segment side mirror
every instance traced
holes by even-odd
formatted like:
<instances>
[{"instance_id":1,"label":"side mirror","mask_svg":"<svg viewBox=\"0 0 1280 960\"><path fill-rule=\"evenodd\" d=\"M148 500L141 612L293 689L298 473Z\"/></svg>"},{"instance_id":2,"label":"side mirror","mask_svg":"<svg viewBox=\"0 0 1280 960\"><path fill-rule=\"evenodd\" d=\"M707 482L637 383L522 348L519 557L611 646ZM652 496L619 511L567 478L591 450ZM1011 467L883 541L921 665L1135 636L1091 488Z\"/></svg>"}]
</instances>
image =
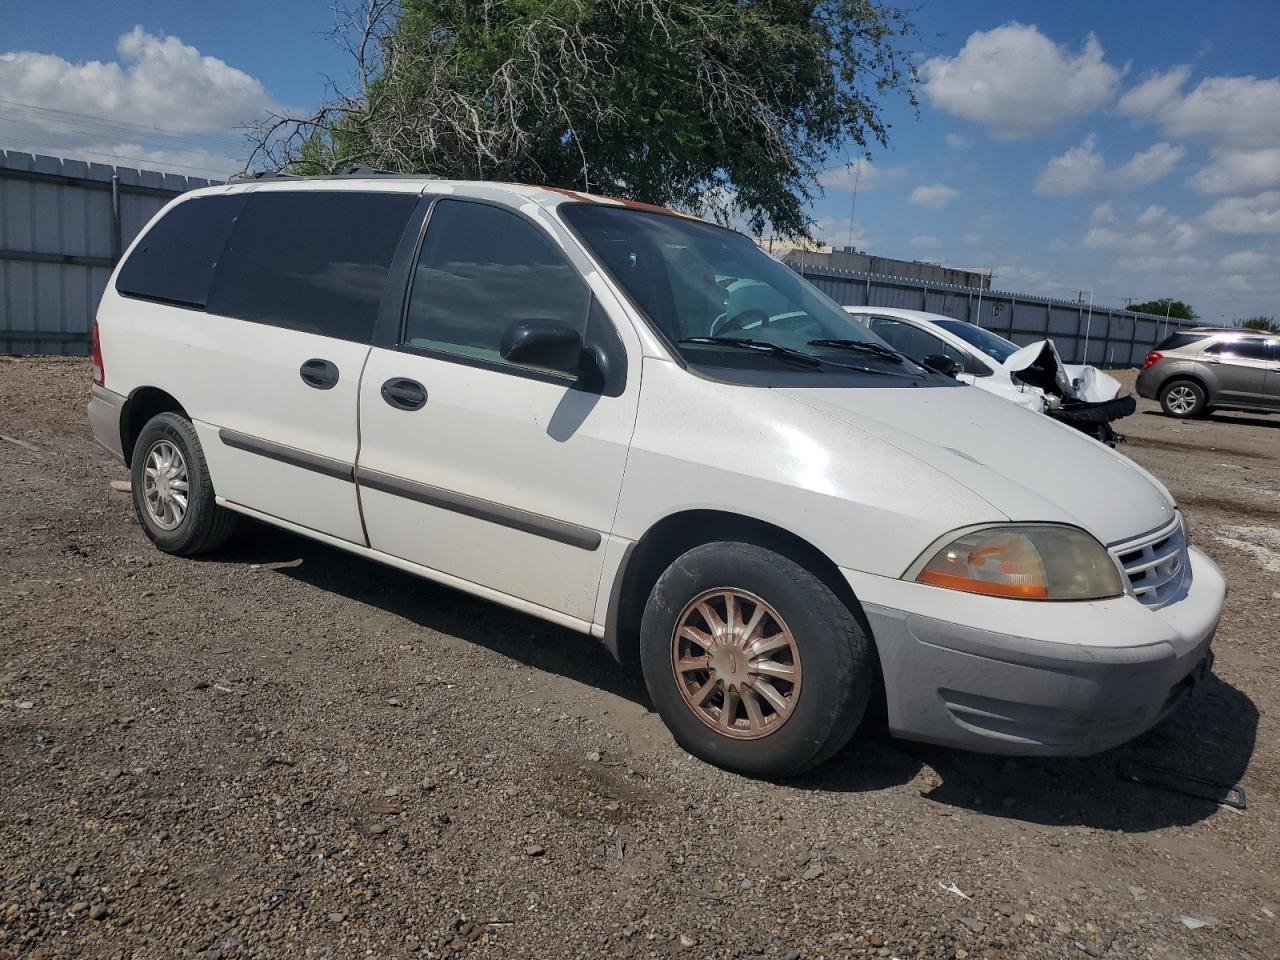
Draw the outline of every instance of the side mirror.
<instances>
[{"instance_id":1,"label":"side mirror","mask_svg":"<svg viewBox=\"0 0 1280 960\"><path fill-rule=\"evenodd\" d=\"M954 377L958 370L958 366L952 358L942 354L932 354L924 357L921 361L923 365L937 372L950 377Z\"/></svg>"},{"instance_id":2,"label":"side mirror","mask_svg":"<svg viewBox=\"0 0 1280 960\"><path fill-rule=\"evenodd\" d=\"M581 335L575 330L562 323L546 320L524 320L512 324L506 331L500 343L501 357L512 363L543 368L574 374L582 372L584 367L583 345Z\"/></svg>"}]
</instances>

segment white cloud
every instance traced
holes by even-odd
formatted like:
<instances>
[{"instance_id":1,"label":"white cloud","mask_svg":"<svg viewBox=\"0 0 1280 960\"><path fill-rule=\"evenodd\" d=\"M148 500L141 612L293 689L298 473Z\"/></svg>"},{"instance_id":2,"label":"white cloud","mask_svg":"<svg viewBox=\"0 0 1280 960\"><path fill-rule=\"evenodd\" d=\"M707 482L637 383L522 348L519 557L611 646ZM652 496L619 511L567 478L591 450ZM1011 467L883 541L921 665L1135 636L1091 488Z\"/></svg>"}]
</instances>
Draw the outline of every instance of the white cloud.
<instances>
[{"instance_id":1,"label":"white cloud","mask_svg":"<svg viewBox=\"0 0 1280 960\"><path fill-rule=\"evenodd\" d=\"M1054 43L1034 26L1013 22L989 31L972 33L956 57L933 57L920 66L924 94L936 109L987 126L996 136L1007 139L1021 138L1060 125L1064 120L1091 112L1111 100L1122 72L1105 62L1103 50L1095 35L1090 34L1078 54Z\"/></svg>"},{"instance_id":2,"label":"white cloud","mask_svg":"<svg viewBox=\"0 0 1280 960\"><path fill-rule=\"evenodd\" d=\"M825 189L852 190L856 187L859 191L873 189L901 178L905 173L904 167L882 167L860 157L848 164L820 172L817 179L819 184Z\"/></svg>"},{"instance_id":3,"label":"white cloud","mask_svg":"<svg viewBox=\"0 0 1280 960\"><path fill-rule=\"evenodd\" d=\"M873 239L862 224L856 220L852 221L847 217L823 217L817 219L811 226L811 233L815 240L828 244L838 250L848 246L864 249L875 245Z\"/></svg>"},{"instance_id":4,"label":"white cloud","mask_svg":"<svg viewBox=\"0 0 1280 960\"><path fill-rule=\"evenodd\" d=\"M918 235L910 238L909 243L914 249L921 250L932 250L941 246L942 242L938 237L931 235Z\"/></svg>"},{"instance_id":5,"label":"white cloud","mask_svg":"<svg viewBox=\"0 0 1280 960\"><path fill-rule=\"evenodd\" d=\"M1136 218L1136 225L1139 229L1127 229L1112 222L1105 224L1094 224L1085 234L1081 244L1088 249L1129 253L1147 253L1185 251L1195 246L1201 234L1195 226L1180 219L1160 206L1151 205Z\"/></svg>"},{"instance_id":6,"label":"white cloud","mask_svg":"<svg viewBox=\"0 0 1280 960\"><path fill-rule=\"evenodd\" d=\"M1239 194L1245 195L1280 186L1280 146L1253 150L1219 149L1212 150L1212 160L1189 178L1188 185L1203 193L1212 195Z\"/></svg>"},{"instance_id":7,"label":"white cloud","mask_svg":"<svg viewBox=\"0 0 1280 960\"><path fill-rule=\"evenodd\" d=\"M1049 159L1037 179L1036 192L1049 195L1065 195L1110 190L1127 190L1151 184L1165 177L1185 155L1185 149L1162 141L1135 155L1118 167L1108 168L1102 155L1096 148L1097 139L1095 134L1089 134L1079 145Z\"/></svg>"},{"instance_id":8,"label":"white cloud","mask_svg":"<svg viewBox=\"0 0 1280 960\"><path fill-rule=\"evenodd\" d=\"M953 149L959 151L967 150L972 144L972 138L958 133L948 133L945 137L945 141L948 146Z\"/></svg>"},{"instance_id":9,"label":"white cloud","mask_svg":"<svg viewBox=\"0 0 1280 960\"><path fill-rule=\"evenodd\" d=\"M1252 198L1234 197L1219 201L1204 214L1204 220L1211 227L1220 232L1230 234L1280 234L1280 190L1271 190Z\"/></svg>"},{"instance_id":10,"label":"white cloud","mask_svg":"<svg viewBox=\"0 0 1280 960\"><path fill-rule=\"evenodd\" d=\"M1096 205L1091 212L1090 219L1090 224L1095 226L1113 224L1116 218L1111 204L1105 202Z\"/></svg>"},{"instance_id":11,"label":"white cloud","mask_svg":"<svg viewBox=\"0 0 1280 960\"><path fill-rule=\"evenodd\" d=\"M1205 78L1184 95L1182 88L1190 74L1189 68L1181 65L1161 74L1152 75L1121 97L1117 106L1121 112L1134 118L1158 123L1167 135L1178 137L1204 136L1218 143L1244 147L1280 146L1280 77L1258 78L1251 76L1218 76Z\"/></svg>"},{"instance_id":12,"label":"white cloud","mask_svg":"<svg viewBox=\"0 0 1280 960\"><path fill-rule=\"evenodd\" d=\"M1253 274L1261 272L1269 266L1271 258L1260 251L1248 249L1233 252L1222 257L1218 263L1218 269L1225 273L1234 274Z\"/></svg>"},{"instance_id":13,"label":"white cloud","mask_svg":"<svg viewBox=\"0 0 1280 960\"><path fill-rule=\"evenodd\" d=\"M0 134L12 145L40 149L52 146L74 156L76 149L129 148L128 158L151 159L160 164L171 153L186 167L209 165L223 170L240 168L230 153L242 152L240 126L256 121L277 106L258 79L171 36L157 36L138 26L118 38L116 61L72 62L56 55L27 51L0 52L0 88L6 101L29 106L9 109L0 121Z\"/></svg>"},{"instance_id":14,"label":"white cloud","mask_svg":"<svg viewBox=\"0 0 1280 960\"><path fill-rule=\"evenodd\" d=\"M945 206L958 195L958 190L942 184L932 184L930 185L921 185L914 188L910 196L911 203L920 206L932 208L940 208Z\"/></svg>"}]
</instances>

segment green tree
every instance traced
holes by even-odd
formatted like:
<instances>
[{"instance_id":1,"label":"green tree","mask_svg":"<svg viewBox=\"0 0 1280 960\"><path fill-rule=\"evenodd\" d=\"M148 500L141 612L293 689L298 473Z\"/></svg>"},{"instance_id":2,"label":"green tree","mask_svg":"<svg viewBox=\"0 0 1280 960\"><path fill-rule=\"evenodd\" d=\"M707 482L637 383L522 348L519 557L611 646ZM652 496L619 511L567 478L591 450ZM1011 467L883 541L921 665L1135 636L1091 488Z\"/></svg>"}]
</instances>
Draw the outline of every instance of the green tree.
<instances>
[{"instance_id":1,"label":"green tree","mask_svg":"<svg viewBox=\"0 0 1280 960\"><path fill-rule=\"evenodd\" d=\"M1259 315L1245 319L1241 324L1242 327L1252 329L1273 333L1280 333L1280 323L1277 323L1274 317L1263 316Z\"/></svg>"},{"instance_id":2,"label":"green tree","mask_svg":"<svg viewBox=\"0 0 1280 960\"><path fill-rule=\"evenodd\" d=\"M314 174L357 162L397 172L424 172L448 177L519 181L612 194L746 223L757 234L767 227L782 235L806 236L817 175L832 157L886 143L890 129L881 112L881 98L900 93L914 106L916 75L902 44L914 33L903 12L876 0L373 0L337 29L355 63L355 84L310 116L278 116L255 132L254 162Z\"/></svg>"},{"instance_id":3,"label":"green tree","mask_svg":"<svg viewBox=\"0 0 1280 960\"><path fill-rule=\"evenodd\" d=\"M1169 298L1163 298L1139 303L1132 303L1126 308L1134 312L1151 314L1159 316L1187 320L1195 320L1199 317L1190 306L1182 301Z\"/></svg>"}]
</instances>

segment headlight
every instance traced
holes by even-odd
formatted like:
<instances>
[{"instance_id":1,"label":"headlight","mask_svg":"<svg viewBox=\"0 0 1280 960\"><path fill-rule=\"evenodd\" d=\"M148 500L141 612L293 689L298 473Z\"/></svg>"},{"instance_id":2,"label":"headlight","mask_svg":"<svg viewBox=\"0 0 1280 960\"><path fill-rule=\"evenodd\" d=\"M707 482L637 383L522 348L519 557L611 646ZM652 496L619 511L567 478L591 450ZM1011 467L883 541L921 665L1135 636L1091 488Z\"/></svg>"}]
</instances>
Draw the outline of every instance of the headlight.
<instances>
[{"instance_id":1,"label":"headlight","mask_svg":"<svg viewBox=\"0 0 1280 960\"><path fill-rule=\"evenodd\" d=\"M1081 529L1057 525L1003 525L983 528L962 534L927 559L922 566L914 567L916 582L973 593L1029 600L1091 600L1121 596L1125 591L1118 568L1102 544Z\"/></svg>"}]
</instances>

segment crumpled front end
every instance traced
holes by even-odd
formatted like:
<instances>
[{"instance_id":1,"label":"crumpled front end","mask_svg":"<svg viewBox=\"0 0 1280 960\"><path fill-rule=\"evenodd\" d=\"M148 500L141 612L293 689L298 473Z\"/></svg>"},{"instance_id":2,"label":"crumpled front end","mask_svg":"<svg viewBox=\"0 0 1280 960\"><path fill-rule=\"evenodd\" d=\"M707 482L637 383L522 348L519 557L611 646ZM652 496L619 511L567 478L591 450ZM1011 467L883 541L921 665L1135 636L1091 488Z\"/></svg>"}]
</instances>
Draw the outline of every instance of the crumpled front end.
<instances>
[{"instance_id":1,"label":"crumpled front end","mask_svg":"<svg viewBox=\"0 0 1280 960\"><path fill-rule=\"evenodd\" d=\"M1069 366L1063 363L1052 340L1042 340L1024 347L1009 357L1003 364L1012 379L1044 391L1047 414L1110 446L1125 441L1123 437L1110 424L1136 412L1136 401L1131 395L1121 395L1121 384L1114 378L1092 366L1085 365Z\"/></svg>"}]
</instances>

